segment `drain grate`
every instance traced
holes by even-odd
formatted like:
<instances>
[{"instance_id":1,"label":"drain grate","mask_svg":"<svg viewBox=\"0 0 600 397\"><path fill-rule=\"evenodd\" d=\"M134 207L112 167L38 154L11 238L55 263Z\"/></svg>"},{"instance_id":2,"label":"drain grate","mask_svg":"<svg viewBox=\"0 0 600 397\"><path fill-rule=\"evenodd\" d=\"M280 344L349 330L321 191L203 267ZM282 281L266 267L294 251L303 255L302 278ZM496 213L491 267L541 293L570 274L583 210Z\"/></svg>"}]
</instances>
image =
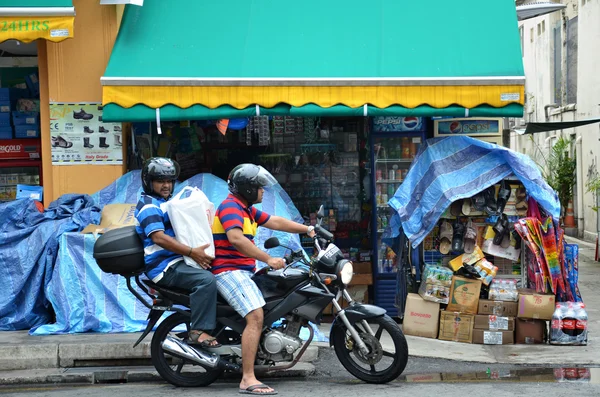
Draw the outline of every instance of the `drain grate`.
<instances>
[{"instance_id":1,"label":"drain grate","mask_svg":"<svg viewBox=\"0 0 600 397\"><path fill-rule=\"evenodd\" d=\"M129 371L125 370L109 370L105 371L97 371L93 372L92 383L97 384L118 384L127 383L128 379Z\"/></svg>"}]
</instances>

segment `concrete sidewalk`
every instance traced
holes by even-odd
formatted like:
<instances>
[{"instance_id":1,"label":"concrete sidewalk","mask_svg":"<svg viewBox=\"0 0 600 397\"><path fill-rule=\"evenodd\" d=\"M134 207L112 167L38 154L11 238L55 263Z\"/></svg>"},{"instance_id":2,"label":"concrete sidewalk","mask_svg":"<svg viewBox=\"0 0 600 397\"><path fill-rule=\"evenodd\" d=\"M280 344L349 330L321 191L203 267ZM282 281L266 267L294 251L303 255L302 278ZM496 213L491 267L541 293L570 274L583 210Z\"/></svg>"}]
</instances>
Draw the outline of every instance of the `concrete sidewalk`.
<instances>
[{"instance_id":1,"label":"concrete sidewalk","mask_svg":"<svg viewBox=\"0 0 600 397\"><path fill-rule=\"evenodd\" d=\"M136 348L132 347L141 333L123 334L99 334L95 333L51 336L31 336L25 331L0 332L0 384L17 383L44 383L58 381L97 381L103 377L116 378L126 375L130 379L152 379L156 376L149 360L151 335ZM585 242L568 239L580 245L579 286L588 310L590 335L588 346L514 345L490 346L450 342L407 336L411 356L475 362L511 364L531 364L600 365L600 346L596 345L598 341L597 332L600 328L600 294L596 288L600 283L600 263L593 261L595 246ZM305 376L315 369L309 363L318 358L318 348L329 348L329 343L313 343L303 357L304 365L274 376ZM321 324L320 329L329 336L330 324Z\"/></svg>"}]
</instances>

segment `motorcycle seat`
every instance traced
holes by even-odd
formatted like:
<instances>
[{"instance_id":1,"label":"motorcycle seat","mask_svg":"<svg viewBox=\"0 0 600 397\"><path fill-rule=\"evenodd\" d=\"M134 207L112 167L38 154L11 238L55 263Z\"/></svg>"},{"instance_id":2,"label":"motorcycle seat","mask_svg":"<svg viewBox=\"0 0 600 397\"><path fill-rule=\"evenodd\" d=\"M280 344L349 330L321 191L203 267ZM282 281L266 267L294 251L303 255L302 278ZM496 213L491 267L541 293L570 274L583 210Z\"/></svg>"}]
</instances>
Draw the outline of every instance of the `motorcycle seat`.
<instances>
[{"instance_id":1,"label":"motorcycle seat","mask_svg":"<svg viewBox=\"0 0 600 397\"><path fill-rule=\"evenodd\" d=\"M174 293L177 294L189 296L191 291L187 289L180 288L174 287L168 287L160 286L150 280L142 280L147 286L160 292ZM217 296L217 303L223 305L228 305L227 301L218 293Z\"/></svg>"}]
</instances>

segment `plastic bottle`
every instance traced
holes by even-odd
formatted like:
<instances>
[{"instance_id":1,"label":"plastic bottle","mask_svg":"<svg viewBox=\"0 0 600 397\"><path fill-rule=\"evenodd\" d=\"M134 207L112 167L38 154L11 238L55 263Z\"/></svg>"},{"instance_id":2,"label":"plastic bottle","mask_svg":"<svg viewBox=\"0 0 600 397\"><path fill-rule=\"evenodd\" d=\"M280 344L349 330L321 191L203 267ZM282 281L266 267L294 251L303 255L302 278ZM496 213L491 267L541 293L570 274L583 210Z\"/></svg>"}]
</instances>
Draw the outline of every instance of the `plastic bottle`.
<instances>
[{"instance_id":1,"label":"plastic bottle","mask_svg":"<svg viewBox=\"0 0 600 397\"><path fill-rule=\"evenodd\" d=\"M551 326L551 332L550 339L551 343L556 344L562 344L563 334L563 324L564 312L562 303L557 303L555 311L552 317Z\"/></svg>"},{"instance_id":2,"label":"plastic bottle","mask_svg":"<svg viewBox=\"0 0 600 397\"><path fill-rule=\"evenodd\" d=\"M588 317L587 313L585 309L585 304L581 303L578 303L575 310L576 314L575 336L577 344L587 344L587 325Z\"/></svg>"},{"instance_id":3,"label":"plastic bottle","mask_svg":"<svg viewBox=\"0 0 600 397\"><path fill-rule=\"evenodd\" d=\"M562 323L562 328L565 340L565 344L572 344L575 340L575 331L577 319L576 318L576 313L572 302L568 302L567 307Z\"/></svg>"}]
</instances>

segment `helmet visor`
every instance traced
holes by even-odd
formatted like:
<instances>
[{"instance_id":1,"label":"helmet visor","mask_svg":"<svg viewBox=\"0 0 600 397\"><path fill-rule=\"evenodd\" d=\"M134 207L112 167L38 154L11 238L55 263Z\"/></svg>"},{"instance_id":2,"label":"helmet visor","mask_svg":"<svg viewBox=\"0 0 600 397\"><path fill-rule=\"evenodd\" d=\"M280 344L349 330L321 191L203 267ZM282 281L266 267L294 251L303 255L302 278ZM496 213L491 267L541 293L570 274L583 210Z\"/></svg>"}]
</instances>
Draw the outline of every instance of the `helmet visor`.
<instances>
[{"instance_id":1,"label":"helmet visor","mask_svg":"<svg viewBox=\"0 0 600 397\"><path fill-rule=\"evenodd\" d=\"M266 187L271 187L277 184L277 180L275 179L271 173L261 166L258 166L259 170L258 174L254 177L257 186L265 188Z\"/></svg>"}]
</instances>

